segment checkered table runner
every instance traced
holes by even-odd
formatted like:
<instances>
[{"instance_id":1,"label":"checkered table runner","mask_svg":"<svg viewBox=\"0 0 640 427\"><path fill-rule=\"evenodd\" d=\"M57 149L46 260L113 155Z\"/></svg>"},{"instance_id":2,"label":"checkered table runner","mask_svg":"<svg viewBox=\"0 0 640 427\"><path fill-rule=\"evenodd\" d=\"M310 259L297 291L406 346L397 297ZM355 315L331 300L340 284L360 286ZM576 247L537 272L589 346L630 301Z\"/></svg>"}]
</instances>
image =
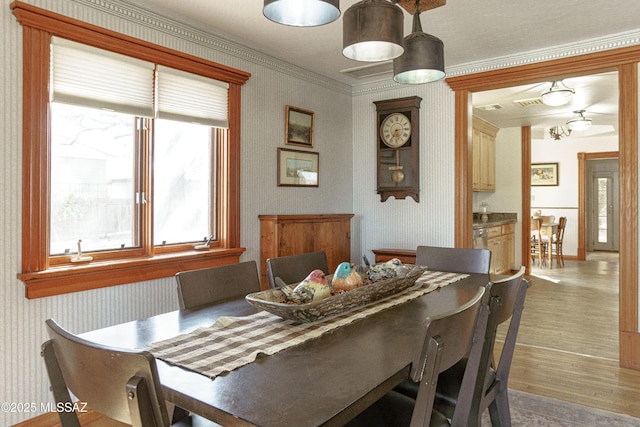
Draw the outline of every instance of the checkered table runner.
<instances>
[{"instance_id":1,"label":"checkered table runner","mask_svg":"<svg viewBox=\"0 0 640 427\"><path fill-rule=\"evenodd\" d=\"M148 345L144 348L149 351L157 358L207 376L213 379L222 373L231 371L254 361L259 354L270 355L318 337L327 332L386 309L406 302L439 288L467 277L469 275L432 271L427 271L417 280L415 285L399 293L373 303L332 317L309 323L297 323L264 311L246 317L222 317L209 327L203 327L182 335Z\"/></svg>"}]
</instances>

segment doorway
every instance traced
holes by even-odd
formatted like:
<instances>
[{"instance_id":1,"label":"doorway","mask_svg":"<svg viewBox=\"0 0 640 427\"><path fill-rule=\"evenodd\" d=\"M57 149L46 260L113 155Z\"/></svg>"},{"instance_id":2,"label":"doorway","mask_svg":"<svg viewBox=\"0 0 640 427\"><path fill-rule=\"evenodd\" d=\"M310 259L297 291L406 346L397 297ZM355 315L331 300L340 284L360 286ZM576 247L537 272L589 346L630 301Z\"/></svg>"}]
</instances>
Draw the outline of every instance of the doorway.
<instances>
[{"instance_id":1,"label":"doorway","mask_svg":"<svg viewBox=\"0 0 640 427\"><path fill-rule=\"evenodd\" d=\"M638 92L638 63L640 56L640 46L605 51L486 72L453 77L445 80L455 93L455 107L456 117L455 130L456 148L455 152L456 194L455 214L456 218L455 243L457 247L470 247L472 236L472 201L470 169L470 99L473 92L518 85L579 73L617 70L619 74L620 154L620 186L625 190L620 192L620 204L631 208L620 210L620 222L637 231L638 221ZM640 334L638 318L638 232L620 233L620 275L619 279L620 297L620 366L640 370ZM531 142L530 128L522 127L523 145ZM523 197L523 212L530 211L530 201ZM530 179L524 179L522 183L523 189L530 185ZM523 164L530 162L523 154ZM526 228L524 235L529 234Z\"/></svg>"},{"instance_id":2,"label":"doorway","mask_svg":"<svg viewBox=\"0 0 640 427\"><path fill-rule=\"evenodd\" d=\"M588 252L603 251L618 252L619 248L619 198L618 191L619 185L618 170L619 172L618 159L594 159L586 161L586 248Z\"/></svg>"}]
</instances>

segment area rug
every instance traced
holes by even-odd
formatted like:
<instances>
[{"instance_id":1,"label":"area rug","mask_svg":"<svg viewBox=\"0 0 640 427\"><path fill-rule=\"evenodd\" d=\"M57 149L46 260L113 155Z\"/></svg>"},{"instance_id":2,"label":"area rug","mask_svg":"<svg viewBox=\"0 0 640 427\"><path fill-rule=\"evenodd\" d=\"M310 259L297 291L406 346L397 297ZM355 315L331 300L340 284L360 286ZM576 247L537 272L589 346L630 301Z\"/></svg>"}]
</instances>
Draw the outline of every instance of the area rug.
<instances>
[{"instance_id":1,"label":"area rug","mask_svg":"<svg viewBox=\"0 0 640 427\"><path fill-rule=\"evenodd\" d=\"M620 414L589 407L514 390L509 390L512 425L516 427L634 427L640 427L640 418L635 418L624 414ZM491 423L487 410L482 417L482 427L490 427Z\"/></svg>"}]
</instances>

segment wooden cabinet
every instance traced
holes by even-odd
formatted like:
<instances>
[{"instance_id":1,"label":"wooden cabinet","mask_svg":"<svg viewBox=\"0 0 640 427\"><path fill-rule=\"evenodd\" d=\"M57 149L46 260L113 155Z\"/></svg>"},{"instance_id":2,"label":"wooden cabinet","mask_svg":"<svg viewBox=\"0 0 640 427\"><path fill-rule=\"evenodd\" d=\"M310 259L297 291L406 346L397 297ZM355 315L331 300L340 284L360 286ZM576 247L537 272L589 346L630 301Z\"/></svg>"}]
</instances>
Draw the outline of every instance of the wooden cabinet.
<instances>
[{"instance_id":1,"label":"wooden cabinet","mask_svg":"<svg viewBox=\"0 0 640 427\"><path fill-rule=\"evenodd\" d=\"M339 263L350 260L350 221L354 214L318 214L316 215L260 215L260 269L261 289L268 289L268 284L266 260L272 258L324 250L326 254L329 271L327 274L332 274Z\"/></svg>"},{"instance_id":2,"label":"wooden cabinet","mask_svg":"<svg viewBox=\"0 0 640 427\"><path fill-rule=\"evenodd\" d=\"M416 262L416 250L400 249L390 249L384 248L382 249L376 249L372 250L375 256L374 263L379 263L388 261L394 258L398 258L402 263L415 264Z\"/></svg>"},{"instance_id":3,"label":"wooden cabinet","mask_svg":"<svg viewBox=\"0 0 640 427\"><path fill-rule=\"evenodd\" d=\"M478 191L491 192L495 191L495 170L496 136L499 129L493 125L474 116L473 121L472 152L472 191Z\"/></svg>"},{"instance_id":4,"label":"wooden cabinet","mask_svg":"<svg viewBox=\"0 0 640 427\"><path fill-rule=\"evenodd\" d=\"M487 228L488 232L487 247L492 253L490 269L490 274L509 274L515 263L515 223L508 223Z\"/></svg>"}]
</instances>

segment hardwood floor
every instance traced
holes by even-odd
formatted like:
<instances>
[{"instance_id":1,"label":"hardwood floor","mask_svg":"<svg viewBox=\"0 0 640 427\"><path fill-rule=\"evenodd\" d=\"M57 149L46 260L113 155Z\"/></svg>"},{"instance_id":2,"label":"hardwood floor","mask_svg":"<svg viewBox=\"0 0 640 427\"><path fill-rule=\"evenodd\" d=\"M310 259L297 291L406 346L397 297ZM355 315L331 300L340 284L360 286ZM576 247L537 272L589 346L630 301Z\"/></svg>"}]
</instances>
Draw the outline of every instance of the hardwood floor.
<instances>
[{"instance_id":1,"label":"hardwood floor","mask_svg":"<svg viewBox=\"0 0 640 427\"><path fill-rule=\"evenodd\" d=\"M533 268L530 275L531 285L528 291L510 376L509 387L522 391L629 415L640 418L640 371L620 368L618 364L618 264L617 255L596 253L590 255L586 261L565 261L565 267L548 269ZM498 338L502 339L506 331L505 326L500 327Z\"/></svg>"}]
</instances>

